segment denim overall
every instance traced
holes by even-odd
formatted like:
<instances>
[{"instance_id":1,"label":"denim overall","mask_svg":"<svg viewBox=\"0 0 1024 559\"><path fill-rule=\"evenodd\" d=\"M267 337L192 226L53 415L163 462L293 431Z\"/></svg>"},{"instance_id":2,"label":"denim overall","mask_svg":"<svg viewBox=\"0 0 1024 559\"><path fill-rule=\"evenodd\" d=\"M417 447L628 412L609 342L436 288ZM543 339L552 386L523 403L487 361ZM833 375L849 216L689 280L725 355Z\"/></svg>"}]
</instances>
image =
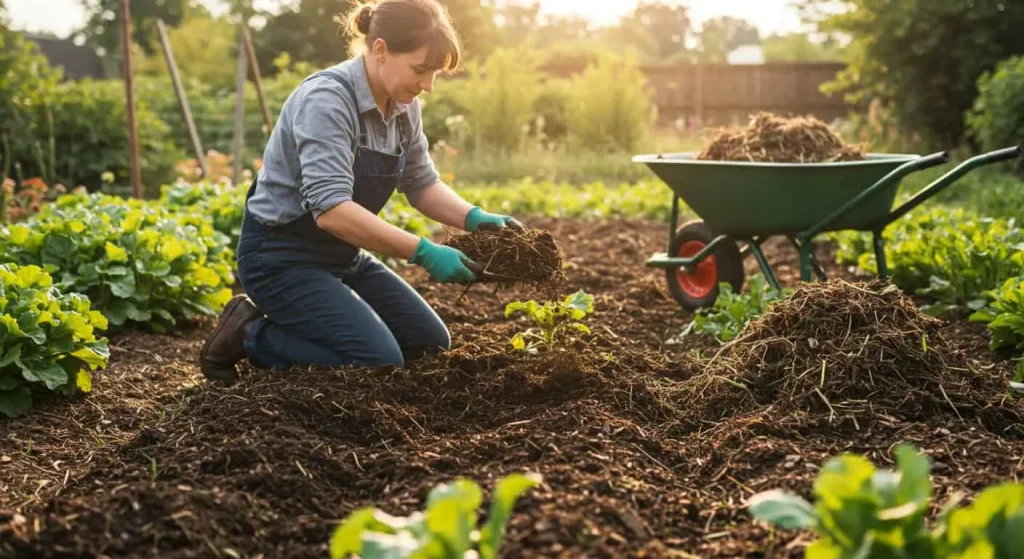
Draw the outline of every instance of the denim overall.
<instances>
[{"instance_id":1,"label":"denim overall","mask_svg":"<svg viewBox=\"0 0 1024 559\"><path fill-rule=\"evenodd\" d=\"M372 255L320 229L309 212L291 223L272 227L261 224L246 209L237 253L238 275L245 292L264 314L252 326L244 344L251 364L260 368L287 368L293 365L337 366L351 364L369 366L404 365L404 360L434 349L450 348L449 332L440 317L412 287ZM401 118L397 118L399 141L398 155L370 149L363 143L367 133L360 117L359 136L353 166L353 201L378 215L398 186L406 163ZM256 189L258 176L247 191L246 204ZM337 80L355 100L354 89L342 80Z\"/></svg>"}]
</instances>

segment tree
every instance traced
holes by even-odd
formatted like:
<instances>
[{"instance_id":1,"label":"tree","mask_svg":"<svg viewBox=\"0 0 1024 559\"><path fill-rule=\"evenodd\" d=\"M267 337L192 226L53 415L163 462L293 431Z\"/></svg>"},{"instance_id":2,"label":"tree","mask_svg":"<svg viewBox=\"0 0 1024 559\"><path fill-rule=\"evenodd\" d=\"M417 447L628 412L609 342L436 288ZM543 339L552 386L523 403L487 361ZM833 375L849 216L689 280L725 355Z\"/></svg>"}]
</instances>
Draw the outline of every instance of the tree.
<instances>
[{"instance_id":1,"label":"tree","mask_svg":"<svg viewBox=\"0 0 1024 559\"><path fill-rule=\"evenodd\" d=\"M648 34L654 43L654 55L660 60L670 57L685 49L687 36L691 33L691 23L686 7L678 5L671 5L658 1L641 0L632 14L623 18L619 26L623 28L620 32L623 36L642 37Z\"/></svg>"},{"instance_id":2,"label":"tree","mask_svg":"<svg viewBox=\"0 0 1024 559\"><path fill-rule=\"evenodd\" d=\"M903 131L919 134L935 148L948 148L964 139L964 112L970 108L977 93L978 78L1008 56L1024 52L1024 2L1000 0L976 0L970 3L959 0L940 0L893 2L886 0L843 0L846 11L834 14L824 10L834 0L801 0L807 18L816 20L822 31L846 35L852 39L844 57L849 66L823 89L830 93L842 93L849 102L865 107L875 98L888 104Z\"/></svg>"},{"instance_id":3,"label":"tree","mask_svg":"<svg viewBox=\"0 0 1024 559\"><path fill-rule=\"evenodd\" d=\"M700 59L707 62L718 63L726 62L727 55L736 48L746 45L756 45L760 43L759 30L747 20L726 16L712 18L705 22L699 34L700 48Z\"/></svg>"},{"instance_id":4,"label":"tree","mask_svg":"<svg viewBox=\"0 0 1024 559\"><path fill-rule=\"evenodd\" d=\"M168 39L183 79L193 79L209 85L232 89L236 76L228 69L233 69L236 62L238 40L237 27L225 18L214 18L208 15L199 15L186 19L179 27L168 29ZM150 55L142 54L137 58L136 69L141 74L170 76L162 50Z\"/></svg>"},{"instance_id":5,"label":"tree","mask_svg":"<svg viewBox=\"0 0 1024 559\"><path fill-rule=\"evenodd\" d=\"M321 68L337 64L347 58L349 42L348 38L335 20L335 16L347 14L355 4L354 0L301 0L295 8L287 8L276 14L266 14L268 24L252 37L261 72L269 76L276 72L273 61L283 54L287 54L291 60L305 62Z\"/></svg>"},{"instance_id":6,"label":"tree","mask_svg":"<svg viewBox=\"0 0 1024 559\"><path fill-rule=\"evenodd\" d=\"M132 41L140 46L146 54L151 54L159 50L156 26L157 19L163 19L165 24L172 27L176 26L190 14L197 11L206 12L205 8L185 0L132 0L130 5L132 22ZM87 23L72 36L84 39L86 45L90 46L102 55L120 51L120 0L80 0L87 14Z\"/></svg>"}]
</instances>

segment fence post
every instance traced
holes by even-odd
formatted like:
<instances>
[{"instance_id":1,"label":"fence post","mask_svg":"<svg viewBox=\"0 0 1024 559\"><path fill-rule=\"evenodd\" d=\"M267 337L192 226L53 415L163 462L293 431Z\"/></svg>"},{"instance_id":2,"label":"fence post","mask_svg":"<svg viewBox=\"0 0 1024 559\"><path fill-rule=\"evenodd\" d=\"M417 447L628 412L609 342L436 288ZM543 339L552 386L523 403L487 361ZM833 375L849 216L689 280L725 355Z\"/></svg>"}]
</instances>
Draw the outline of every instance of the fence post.
<instances>
[{"instance_id":1,"label":"fence post","mask_svg":"<svg viewBox=\"0 0 1024 559\"><path fill-rule=\"evenodd\" d=\"M157 19L157 25L160 39L165 59L185 122L194 153L201 171L204 178L210 178L204 154L200 140L189 105L185 89L182 84L175 58L167 34L166 27L162 19Z\"/></svg>"},{"instance_id":2,"label":"fence post","mask_svg":"<svg viewBox=\"0 0 1024 559\"><path fill-rule=\"evenodd\" d=\"M132 74L130 9L128 0L120 0L122 47L123 55L122 72L124 77L126 97L126 103L129 131L129 140L132 196L136 198L142 198L141 171L140 167L133 81Z\"/></svg>"},{"instance_id":3,"label":"fence post","mask_svg":"<svg viewBox=\"0 0 1024 559\"><path fill-rule=\"evenodd\" d=\"M261 74L259 68L250 32L247 25L243 21L242 26L242 32L248 57L253 74L254 82L262 113L263 118L266 128L266 134L270 134L273 130L273 121L267 104L262 82Z\"/></svg>"},{"instance_id":4,"label":"fence post","mask_svg":"<svg viewBox=\"0 0 1024 559\"><path fill-rule=\"evenodd\" d=\"M241 168L244 128L244 93L246 77L246 66L247 58L245 48L244 39L240 31L238 41L236 96L235 115L234 124L233 185L239 184L241 177Z\"/></svg>"}]
</instances>

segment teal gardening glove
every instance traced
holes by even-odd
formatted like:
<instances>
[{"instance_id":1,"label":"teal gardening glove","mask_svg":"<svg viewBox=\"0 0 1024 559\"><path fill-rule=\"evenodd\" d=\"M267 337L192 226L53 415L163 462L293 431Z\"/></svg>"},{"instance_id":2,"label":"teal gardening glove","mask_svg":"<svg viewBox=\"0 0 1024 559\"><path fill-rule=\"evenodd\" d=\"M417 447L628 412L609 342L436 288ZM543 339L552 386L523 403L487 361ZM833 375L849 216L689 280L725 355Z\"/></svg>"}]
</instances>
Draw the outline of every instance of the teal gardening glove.
<instances>
[{"instance_id":1,"label":"teal gardening glove","mask_svg":"<svg viewBox=\"0 0 1024 559\"><path fill-rule=\"evenodd\" d=\"M486 212L476 205L469 212L466 218L465 225L465 231L474 232L480 230L497 230L507 226L516 229L523 230L524 226L520 222L509 216Z\"/></svg>"},{"instance_id":2,"label":"teal gardening glove","mask_svg":"<svg viewBox=\"0 0 1024 559\"><path fill-rule=\"evenodd\" d=\"M475 269L481 268L462 252L457 249L432 242L425 237L421 237L413 256L409 259L409 263L419 265L426 269L432 278L443 283L469 283L476 279Z\"/></svg>"}]
</instances>

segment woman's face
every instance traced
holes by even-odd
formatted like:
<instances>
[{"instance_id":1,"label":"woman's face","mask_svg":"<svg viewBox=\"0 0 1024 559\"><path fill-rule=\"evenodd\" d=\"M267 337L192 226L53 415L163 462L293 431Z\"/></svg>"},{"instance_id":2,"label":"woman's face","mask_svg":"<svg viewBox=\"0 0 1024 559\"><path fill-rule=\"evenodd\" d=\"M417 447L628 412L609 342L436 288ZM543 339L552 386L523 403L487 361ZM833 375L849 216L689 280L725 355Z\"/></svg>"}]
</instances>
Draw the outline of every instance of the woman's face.
<instances>
[{"instance_id":1,"label":"woman's face","mask_svg":"<svg viewBox=\"0 0 1024 559\"><path fill-rule=\"evenodd\" d=\"M424 63L427 57L427 47L424 46L417 50L409 53L395 53L387 51L386 43L379 39L375 42L374 55L376 60L380 61L378 65L378 76L386 92L394 101L404 104L410 103L423 91L432 91L437 69L428 68Z\"/></svg>"}]
</instances>

